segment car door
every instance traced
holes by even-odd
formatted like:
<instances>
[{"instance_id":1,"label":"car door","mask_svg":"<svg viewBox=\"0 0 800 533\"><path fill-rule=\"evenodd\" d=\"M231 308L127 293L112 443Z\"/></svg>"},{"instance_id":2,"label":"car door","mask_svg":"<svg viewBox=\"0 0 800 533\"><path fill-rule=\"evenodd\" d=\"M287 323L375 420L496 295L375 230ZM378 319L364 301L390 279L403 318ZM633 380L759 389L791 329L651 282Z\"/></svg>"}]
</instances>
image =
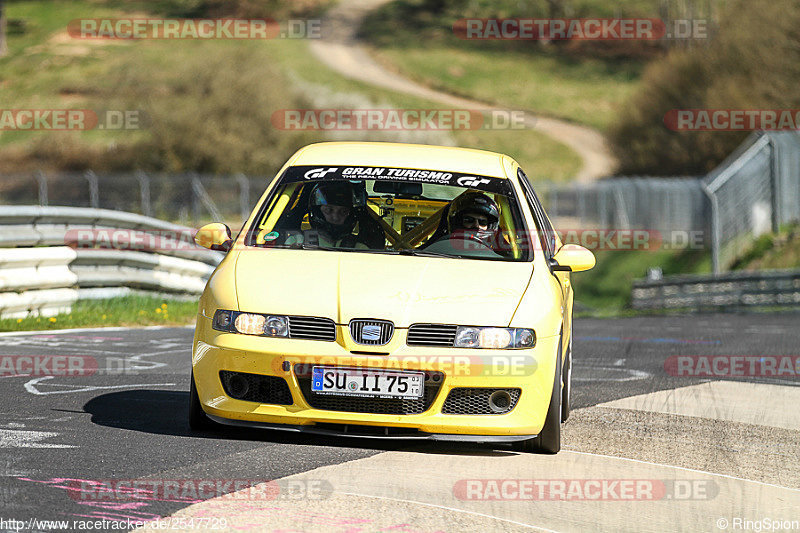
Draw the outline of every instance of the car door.
<instances>
[{"instance_id":1,"label":"car door","mask_svg":"<svg viewBox=\"0 0 800 533\"><path fill-rule=\"evenodd\" d=\"M561 341L567 343L571 327L572 290L569 271L553 269L555 263L553 257L562 244L543 208L525 173L519 168L518 178L529 206L535 218L536 225L539 230L539 239L550 273L557 282L561 290L562 299L561 304L564 333Z\"/></svg>"}]
</instances>

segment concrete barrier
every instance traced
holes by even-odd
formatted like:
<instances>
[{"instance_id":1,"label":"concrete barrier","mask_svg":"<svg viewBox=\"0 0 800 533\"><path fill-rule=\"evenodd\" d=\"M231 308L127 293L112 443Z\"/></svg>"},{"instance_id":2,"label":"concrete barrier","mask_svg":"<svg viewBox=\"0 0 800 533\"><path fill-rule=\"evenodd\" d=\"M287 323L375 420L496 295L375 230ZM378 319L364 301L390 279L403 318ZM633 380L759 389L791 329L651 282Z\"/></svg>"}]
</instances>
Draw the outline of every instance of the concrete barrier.
<instances>
[{"instance_id":1,"label":"concrete barrier","mask_svg":"<svg viewBox=\"0 0 800 533\"><path fill-rule=\"evenodd\" d=\"M136 214L100 209L47 206L0 206L0 318L20 318L28 316L50 316L68 311L78 299L108 297L142 292L174 295L178 297L196 296L201 293L208 278L224 255L194 245L192 240L194 232L191 228Z\"/></svg>"}]
</instances>

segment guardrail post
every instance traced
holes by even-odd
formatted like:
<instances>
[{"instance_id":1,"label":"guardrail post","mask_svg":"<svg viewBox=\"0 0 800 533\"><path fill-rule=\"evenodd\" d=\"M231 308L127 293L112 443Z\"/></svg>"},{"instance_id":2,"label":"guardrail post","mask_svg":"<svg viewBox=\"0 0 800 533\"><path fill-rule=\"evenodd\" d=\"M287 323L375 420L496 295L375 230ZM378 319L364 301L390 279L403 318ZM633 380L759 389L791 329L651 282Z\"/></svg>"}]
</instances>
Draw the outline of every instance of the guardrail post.
<instances>
[{"instance_id":1,"label":"guardrail post","mask_svg":"<svg viewBox=\"0 0 800 533\"><path fill-rule=\"evenodd\" d=\"M599 215L599 220L601 227L609 228L610 226L608 219L607 196L607 188L606 184L599 184L598 191Z\"/></svg>"},{"instance_id":2,"label":"guardrail post","mask_svg":"<svg viewBox=\"0 0 800 533\"><path fill-rule=\"evenodd\" d=\"M782 195L780 189L780 180L777 175L776 168L776 160L778 156L777 148L772 135L766 133L768 140L768 146L770 150L769 167L769 171L771 191L771 202L772 206L771 213L772 232L775 234L779 233L782 219L781 212L781 205Z\"/></svg>"},{"instance_id":3,"label":"guardrail post","mask_svg":"<svg viewBox=\"0 0 800 533\"><path fill-rule=\"evenodd\" d=\"M150 198L150 180L146 173L142 171L138 171L136 175L140 188L141 206L142 214L148 216L152 216L152 212Z\"/></svg>"},{"instance_id":4,"label":"guardrail post","mask_svg":"<svg viewBox=\"0 0 800 533\"><path fill-rule=\"evenodd\" d=\"M196 173L190 173L191 178L190 180L192 193L191 202L192 219L192 223L196 228L199 224L200 216L200 200L199 196L200 194L196 186L195 187L195 182L199 182Z\"/></svg>"},{"instance_id":5,"label":"guardrail post","mask_svg":"<svg viewBox=\"0 0 800 533\"><path fill-rule=\"evenodd\" d=\"M84 175L89 184L90 202L90 206L93 208L99 208L99 193L98 178L92 170L88 170Z\"/></svg>"},{"instance_id":6,"label":"guardrail post","mask_svg":"<svg viewBox=\"0 0 800 533\"><path fill-rule=\"evenodd\" d=\"M193 172L191 184L193 192L193 207L195 219L195 225L197 225L199 220L199 207L198 200L202 203L214 220L218 221L222 221L223 217L213 200L208 193L197 175Z\"/></svg>"},{"instance_id":7,"label":"guardrail post","mask_svg":"<svg viewBox=\"0 0 800 533\"><path fill-rule=\"evenodd\" d=\"M630 229L630 224L627 212L627 207L622 192L621 187L616 183L612 185L614 197L617 208L617 218L618 224L622 227L614 229L622 229L626 230Z\"/></svg>"},{"instance_id":8,"label":"guardrail post","mask_svg":"<svg viewBox=\"0 0 800 533\"><path fill-rule=\"evenodd\" d=\"M553 218L556 218L558 215L558 187L552 187L550 191L550 201L549 210Z\"/></svg>"},{"instance_id":9,"label":"guardrail post","mask_svg":"<svg viewBox=\"0 0 800 533\"><path fill-rule=\"evenodd\" d=\"M240 212L243 221L247 220L250 209L250 185L249 181L244 174L239 173L235 176L240 188L240 194L239 198L240 202Z\"/></svg>"},{"instance_id":10,"label":"guardrail post","mask_svg":"<svg viewBox=\"0 0 800 533\"><path fill-rule=\"evenodd\" d=\"M720 273L720 233L719 222L718 201L715 193L711 191L707 184L703 182L702 189L710 201L711 213L711 240L712 268L713 274L717 277Z\"/></svg>"},{"instance_id":11,"label":"guardrail post","mask_svg":"<svg viewBox=\"0 0 800 533\"><path fill-rule=\"evenodd\" d=\"M47 180L45 174L41 170L37 170L34 175L38 185L38 198L40 206L48 206L48 193Z\"/></svg>"}]
</instances>

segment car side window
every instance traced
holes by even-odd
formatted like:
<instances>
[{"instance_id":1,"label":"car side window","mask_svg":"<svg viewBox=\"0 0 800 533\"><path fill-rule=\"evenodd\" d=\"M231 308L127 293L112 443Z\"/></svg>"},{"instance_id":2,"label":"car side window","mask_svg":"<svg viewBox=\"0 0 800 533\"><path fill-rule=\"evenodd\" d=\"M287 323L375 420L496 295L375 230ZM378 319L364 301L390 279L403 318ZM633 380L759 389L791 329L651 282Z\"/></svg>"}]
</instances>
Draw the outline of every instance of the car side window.
<instances>
[{"instance_id":1,"label":"car side window","mask_svg":"<svg viewBox=\"0 0 800 533\"><path fill-rule=\"evenodd\" d=\"M544 213L543 208L535 192L529 182L527 177L523 171L519 168L518 173L518 178L529 206L536 220L536 224L539 229L539 237L542 248L548 261L554 256L556 244L555 232Z\"/></svg>"}]
</instances>

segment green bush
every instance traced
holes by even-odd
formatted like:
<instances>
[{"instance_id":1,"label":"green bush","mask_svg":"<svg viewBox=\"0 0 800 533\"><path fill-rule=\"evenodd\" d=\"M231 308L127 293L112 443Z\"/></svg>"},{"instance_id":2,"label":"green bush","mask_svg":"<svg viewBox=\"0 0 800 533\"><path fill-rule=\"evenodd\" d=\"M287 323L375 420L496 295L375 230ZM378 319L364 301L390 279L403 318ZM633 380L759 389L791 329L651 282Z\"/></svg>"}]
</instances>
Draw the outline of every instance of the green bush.
<instances>
[{"instance_id":1,"label":"green bush","mask_svg":"<svg viewBox=\"0 0 800 533\"><path fill-rule=\"evenodd\" d=\"M668 129L664 123L664 114L673 109L795 109L800 107L800 30L800 5L794 0L775 0L771 2L751 2L747 0L733 0L722 14L718 27L705 43L696 43L692 48L675 50L663 59L653 63L645 73L641 87L621 113L619 119L609 132L612 147L620 162L620 173L660 175L705 173L715 167L742 142L749 132L678 132Z\"/></svg>"},{"instance_id":2,"label":"green bush","mask_svg":"<svg viewBox=\"0 0 800 533\"><path fill-rule=\"evenodd\" d=\"M259 175L270 175L298 148L316 139L308 133L275 129L271 123L272 113L278 109L307 107L295 95L285 76L270 60L268 53L257 45L241 46L222 46L218 43L184 43L184 50L165 56L161 46L145 47L110 69L106 76L109 81L100 98L119 102L123 109L141 109L146 117L142 131L117 137L112 143L93 143L69 133L44 136L34 144L33 155L42 168L106 171L139 169L143 170L173 172L195 171L203 173L230 174L240 172Z\"/></svg>"},{"instance_id":3,"label":"green bush","mask_svg":"<svg viewBox=\"0 0 800 533\"><path fill-rule=\"evenodd\" d=\"M294 97L286 79L264 54L254 54L255 49L206 46L204 50L184 57L180 61L154 72L130 71L128 77L121 80L120 91L129 95L134 102L146 102L149 138L140 145L134 167L175 172L190 170L213 173L231 173L238 172L262 174L276 170L289 154L308 141L307 134L274 129L270 121L273 112L282 108L302 107L302 103Z\"/></svg>"},{"instance_id":4,"label":"green bush","mask_svg":"<svg viewBox=\"0 0 800 533\"><path fill-rule=\"evenodd\" d=\"M622 40L618 41L558 40L546 44L536 40L467 40L458 38L453 31L453 24L463 18L534 18L657 17L659 0L628 0L613 3L601 0L396 0L370 13L360 31L366 39L379 47L418 46L420 42L435 42L467 49L494 50L506 50L541 55L556 55L566 61L574 61L586 58L596 58L612 61L611 68L615 68L613 61L633 59L647 59L664 54L663 46L655 41Z\"/></svg>"},{"instance_id":5,"label":"green bush","mask_svg":"<svg viewBox=\"0 0 800 533\"><path fill-rule=\"evenodd\" d=\"M108 0L106 4L129 9L134 8L138 5L139 9L159 13L168 17L193 18L225 18L229 17L250 18L272 18L279 21L289 17L305 17L318 15L331 4L333 0Z\"/></svg>"}]
</instances>

